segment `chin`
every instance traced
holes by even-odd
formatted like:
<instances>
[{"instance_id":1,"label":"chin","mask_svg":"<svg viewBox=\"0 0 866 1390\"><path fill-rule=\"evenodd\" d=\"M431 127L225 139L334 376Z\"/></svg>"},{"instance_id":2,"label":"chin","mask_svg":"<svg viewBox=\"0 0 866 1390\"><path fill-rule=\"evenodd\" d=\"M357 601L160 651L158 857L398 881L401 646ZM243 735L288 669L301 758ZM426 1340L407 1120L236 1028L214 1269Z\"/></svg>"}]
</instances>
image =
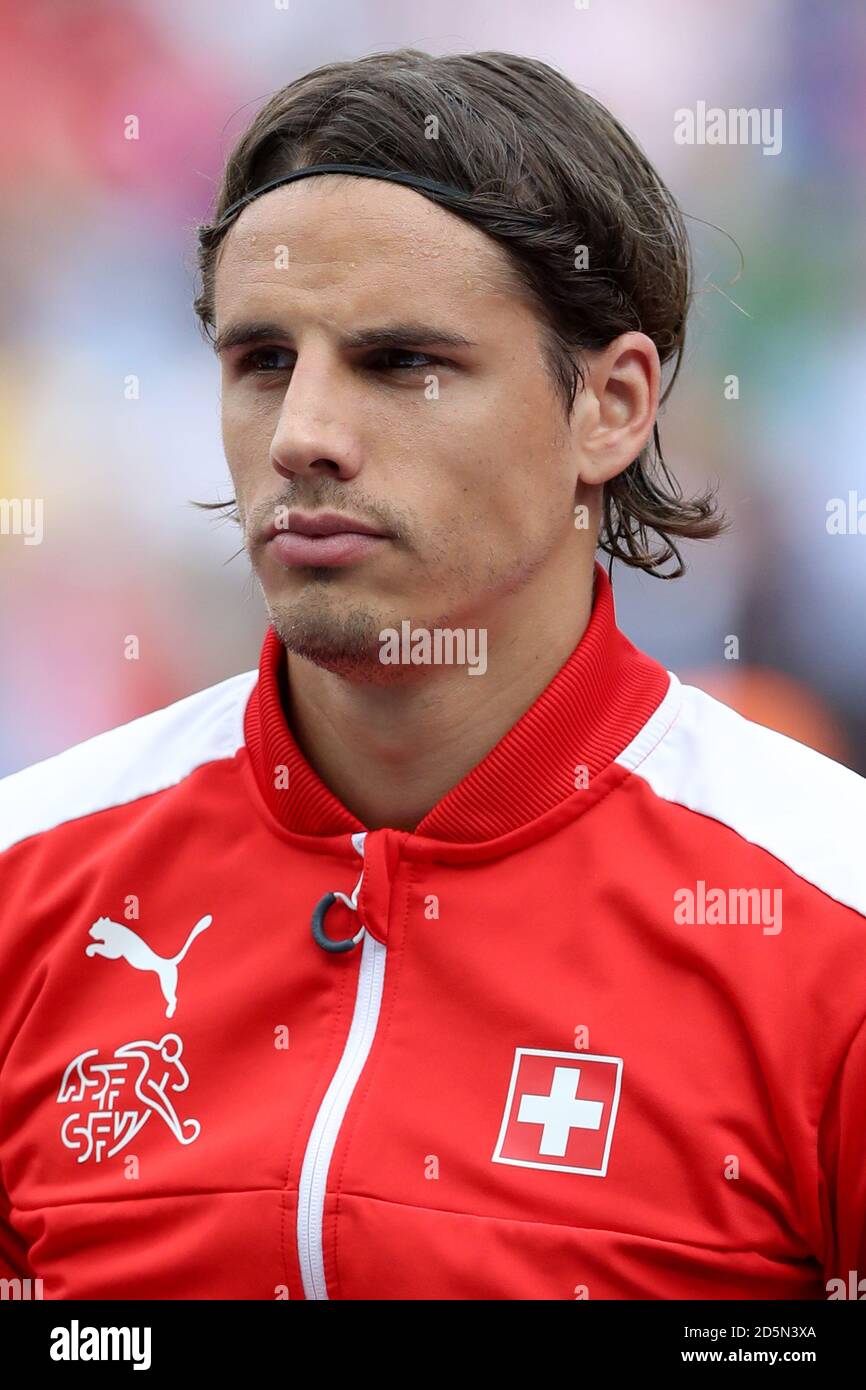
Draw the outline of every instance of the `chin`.
<instances>
[{"instance_id":1,"label":"chin","mask_svg":"<svg viewBox=\"0 0 866 1390\"><path fill-rule=\"evenodd\" d=\"M270 621L287 651L337 675L381 684L394 683L394 671L380 662L380 633L385 623L373 606L357 601L341 599L320 591L302 594L293 599L282 597L267 600Z\"/></svg>"}]
</instances>

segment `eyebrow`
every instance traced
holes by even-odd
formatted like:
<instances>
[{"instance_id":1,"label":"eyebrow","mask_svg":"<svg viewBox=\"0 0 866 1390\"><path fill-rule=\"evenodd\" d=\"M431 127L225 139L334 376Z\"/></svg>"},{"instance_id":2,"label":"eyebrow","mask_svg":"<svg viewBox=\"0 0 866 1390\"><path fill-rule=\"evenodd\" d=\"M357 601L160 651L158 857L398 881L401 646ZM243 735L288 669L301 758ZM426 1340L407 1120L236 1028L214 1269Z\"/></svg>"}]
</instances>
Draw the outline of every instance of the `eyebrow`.
<instances>
[{"instance_id":1,"label":"eyebrow","mask_svg":"<svg viewBox=\"0 0 866 1390\"><path fill-rule=\"evenodd\" d=\"M347 349L380 348L395 348L411 343L419 345L456 348L477 346L475 342L459 333L421 322L404 322L358 330L339 337L340 345ZM285 328L275 322L257 320L228 323L215 337L213 347L217 355L234 348L288 336Z\"/></svg>"}]
</instances>

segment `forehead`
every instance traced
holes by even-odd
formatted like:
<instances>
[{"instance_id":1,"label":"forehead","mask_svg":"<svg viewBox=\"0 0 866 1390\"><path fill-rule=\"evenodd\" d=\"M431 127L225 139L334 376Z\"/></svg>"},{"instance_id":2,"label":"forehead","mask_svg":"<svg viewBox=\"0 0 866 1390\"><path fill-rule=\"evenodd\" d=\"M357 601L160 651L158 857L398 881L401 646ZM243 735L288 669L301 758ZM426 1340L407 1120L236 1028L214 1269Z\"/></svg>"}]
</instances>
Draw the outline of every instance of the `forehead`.
<instances>
[{"instance_id":1,"label":"forehead","mask_svg":"<svg viewBox=\"0 0 866 1390\"><path fill-rule=\"evenodd\" d=\"M407 308L406 294L412 294L411 307L453 305L470 298L477 309L478 298L513 300L523 298L522 288L504 250L477 228L409 188L378 179L328 175L308 177L264 194L244 209L221 243L215 269L214 288L217 321L241 309L248 312L273 306L273 296L280 293L302 302L314 293L317 301L362 311L376 307Z\"/></svg>"}]
</instances>

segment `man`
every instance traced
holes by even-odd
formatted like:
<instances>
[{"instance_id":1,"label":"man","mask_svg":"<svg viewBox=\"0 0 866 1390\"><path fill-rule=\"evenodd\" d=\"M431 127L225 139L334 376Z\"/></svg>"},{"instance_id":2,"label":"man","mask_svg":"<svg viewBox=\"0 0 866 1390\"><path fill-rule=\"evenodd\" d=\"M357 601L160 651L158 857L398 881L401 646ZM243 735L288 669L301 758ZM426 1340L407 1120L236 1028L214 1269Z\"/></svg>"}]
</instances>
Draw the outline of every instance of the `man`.
<instances>
[{"instance_id":1,"label":"man","mask_svg":"<svg viewBox=\"0 0 866 1390\"><path fill-rule=\"evenodd\" d=\"M223 433L239 524L271 618L258 667L7 778L0 788L3 1260L10 1275L42 1277L47 1298L823 1298L866 1261L863 780L682 684L621 634L596 549L652 572L678 556L677 540L719 530L711 498L684 501L662 463L656 426L662 364L680 359L688 304L688 251L677 206L631 138L602 107L543 64L501 53L438 58L407 50L322 69L276 93L231 152L211 224L200 229L200 316L221 362Z\"/></svg>"}]
</instances>

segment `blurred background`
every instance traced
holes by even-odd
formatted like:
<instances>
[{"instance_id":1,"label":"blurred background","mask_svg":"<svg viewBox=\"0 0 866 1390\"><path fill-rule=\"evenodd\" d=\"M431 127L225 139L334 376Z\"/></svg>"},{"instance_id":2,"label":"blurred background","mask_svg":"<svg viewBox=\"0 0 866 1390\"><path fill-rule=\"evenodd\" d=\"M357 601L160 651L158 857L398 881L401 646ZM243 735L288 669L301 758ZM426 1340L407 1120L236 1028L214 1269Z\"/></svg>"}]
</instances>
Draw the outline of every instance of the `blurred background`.
<instances>
[{"instance_id":1,"label":"blurred background","mask_svg":"<svg viewBox=\"0 0 866 1390\"><path fill-rule=\"evenodd\" d=\"M665 457L687 491L716 480L733 529L718 541L686 546L687 576L669 583L614 566L619 625L666 666L752 716L866 773L866 456L862 447L866 370L866 7L861 0L729 0L723 7L676 0L551 0L538 7L519 0L408 0L35 0L25 5L0 3L0 261L5 294L0 324L0 499L44 499L42 543L0 529L0 776L256 664L267 618L232 525L189 504L231 496L219 433L218 370L193 316L195 226L208 212L224 158L254 113L272 92L312 66L407 44L434 52L502 48L546 59L606 104L640 141L690 219L697 289L683 370L659 422ZM782 149L773 156L757 145L677 145L674 112L701 101L712 107L782 108ZM833 498L844 501L847 530L827 530ZM139 637L140 660L123 660L124 639ZM124 120L139 117L140 139L124 139ZM138 378L139 399L126 399L128 378ZM738 400L724 390L731 374L739 378Z\"/></svg>"}]
</instances>

